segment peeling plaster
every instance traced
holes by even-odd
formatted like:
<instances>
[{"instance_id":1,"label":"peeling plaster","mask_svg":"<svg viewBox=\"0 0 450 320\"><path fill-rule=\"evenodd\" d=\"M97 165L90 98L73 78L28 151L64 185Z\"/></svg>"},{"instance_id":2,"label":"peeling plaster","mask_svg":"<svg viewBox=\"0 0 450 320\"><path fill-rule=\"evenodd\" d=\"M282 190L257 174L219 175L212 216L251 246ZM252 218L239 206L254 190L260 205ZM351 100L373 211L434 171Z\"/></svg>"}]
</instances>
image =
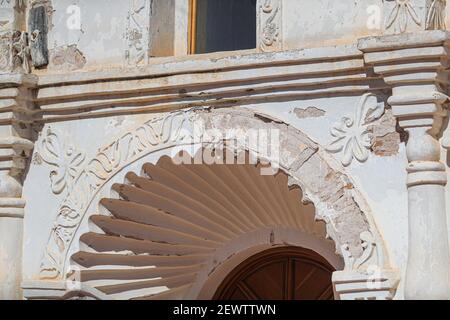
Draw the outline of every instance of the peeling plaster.
<instances>
[{"instance_id":1,"label":"peeling plaster","mask_svg":"<svg viewBox=\"0 0 450 320\"><path fill-rule=\"evenodd\" d=\"M324 110L314 107L310 106L312 107L308 107L305 109L299 108L295 108L293 112L294 112L297 117L301 119L308 118L315 118L325 116L326 112Z\"/></svg>"},{"instance_id":2,"label":"peeling plaster","mask_svg":"<svg viewBox=\"0 0 450 320\"><path fill-rule=\"evenodd\" d=\"M375 155L384 157L397 155L399 152L399 146L401 142L401 136L399 132L397 132L396 127L397 122L395 118L392 113L392 110L388 109L382 117L370 128L373 133L373 143L372 150Z\"/></svg>"},{"instance_id":3,"label":"peeling plaster","mask_svg":"<svg viewBox=\"0 0 450 320\"><path fill-rule=\"evenodd\" d=\"M50 57L52 67L59 69L66 70L72 70L70 71L81 69L83 68L87 61L85 57L82 52L78 49L76 44L68 45L69 46L58 47L51 50L50 54L51 58Z\"/></svg>"}]
</instances>

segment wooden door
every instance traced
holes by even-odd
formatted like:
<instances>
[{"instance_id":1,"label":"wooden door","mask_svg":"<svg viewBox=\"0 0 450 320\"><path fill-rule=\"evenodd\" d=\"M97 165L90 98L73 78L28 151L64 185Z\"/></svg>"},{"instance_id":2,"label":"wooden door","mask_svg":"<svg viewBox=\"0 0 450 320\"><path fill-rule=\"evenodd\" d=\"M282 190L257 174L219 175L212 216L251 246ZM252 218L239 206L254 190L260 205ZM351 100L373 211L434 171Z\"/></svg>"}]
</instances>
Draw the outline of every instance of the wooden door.
<instances>
[{"instance_id":1,"label":"wooden door","mask_svg":"<svg viewBox=\"0 0 450 320\"><path fill-rule=\"evenodd\" d=\"M213 299L222 300L333 300L333 295L332 283L331 279L334 268L322 257L313 251L296 247L285 247L265 251L246 260L231 272L218 289Z\"/></svg>"}]
</instances>

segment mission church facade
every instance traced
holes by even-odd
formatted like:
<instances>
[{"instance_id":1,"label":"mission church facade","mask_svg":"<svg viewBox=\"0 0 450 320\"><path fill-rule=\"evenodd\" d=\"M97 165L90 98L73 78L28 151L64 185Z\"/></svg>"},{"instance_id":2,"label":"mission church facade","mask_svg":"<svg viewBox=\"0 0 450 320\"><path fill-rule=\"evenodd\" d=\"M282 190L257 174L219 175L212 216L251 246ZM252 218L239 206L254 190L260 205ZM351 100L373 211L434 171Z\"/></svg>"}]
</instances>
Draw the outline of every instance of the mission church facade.
<instances>
[{"instance_id":1,"label":"mission church facade","mask_svg":"<svg viewBox=\"0 0 450 320\"><path fill-rule=\"evenodd\" d=\"M449 163L450 133L448 129L450 33L450 3L441 0L0 0L0 299L366 299L450 299L450 218Z\"/></svg>"}]
</instances>

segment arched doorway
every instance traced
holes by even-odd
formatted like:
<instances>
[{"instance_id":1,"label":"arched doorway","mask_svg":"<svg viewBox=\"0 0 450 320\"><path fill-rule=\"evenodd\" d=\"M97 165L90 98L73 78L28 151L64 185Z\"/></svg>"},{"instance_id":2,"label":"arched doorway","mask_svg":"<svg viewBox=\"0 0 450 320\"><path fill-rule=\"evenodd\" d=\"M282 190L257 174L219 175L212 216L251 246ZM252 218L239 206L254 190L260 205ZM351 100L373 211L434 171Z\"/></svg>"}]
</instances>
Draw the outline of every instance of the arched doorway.
<instances>
[{"instance_id":1,"label":"arched doorway","mask_svg":"<svg viewBox=\"0 0 450 320\"><path fill-rule=\"evenodd\" d=\"M101 149L76 178L76 183L61 205L41 263L41 278L47 280L67 279L72 274L80 278L81 288L77 294L87 294L98 299L211 299L224 278L240 263L256 252L279 246L293 246L309 248L326 258L338 271L332 274L337 299L374 298L393 298L397 285L397 273L390 270L383 243L370 217L361 207L367 208L365 202L353 185L350 178L332 167L315 144L299 131L283 124L261 121L260 117L240 110L234 114L228 110L177 112L150 120ZM201 120L207 130L248 130L257 128L280 130L284 144L280 156L280 171L277 175L263 177L253 165L173 165L171 148L182 149L193 146L189 132L194 132L194 124ZM383 273L374 281L381 289L368 289L366 284L370 276L365 270L370 266L379 266ZM253 152L247 144L232 150ZM257 159L268 160L256 152Z\"/></svg>"},{"instance_id":2,"label":"arched doorway","mask_svg":"<svg viewBox=\"0 0 450 320\"><path fill-rule=\"evenodd\" d=\"M232 271L225 279L219 287L214 297L217 300L333 300L332 274L335 270L326 260L314 251L297 247L283 247L264 251L247 259Z\"/></svg>"}]
</instances>

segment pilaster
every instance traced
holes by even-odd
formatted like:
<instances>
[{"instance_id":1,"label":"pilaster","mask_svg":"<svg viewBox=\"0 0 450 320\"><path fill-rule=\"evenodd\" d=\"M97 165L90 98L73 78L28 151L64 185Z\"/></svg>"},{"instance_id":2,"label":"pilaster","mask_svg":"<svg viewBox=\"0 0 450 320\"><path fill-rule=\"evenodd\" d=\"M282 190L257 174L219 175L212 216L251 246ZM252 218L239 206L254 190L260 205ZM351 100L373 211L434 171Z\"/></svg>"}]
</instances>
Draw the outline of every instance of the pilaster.
<instances>
[{"instance_id":1,"label":"pilaster","mask_svg":"<svg viewBox=\"0 0 450 320\"><path fill-rule=\"evenodd\" d=\"M32 88L36 83L34 76L28 75L30 71L30 55L25 24L25 1L21 0L2 1L0 8L0 245L0 299L18 299L22 297L20 287L22 279L22 252L23 222L25 201L22 197L22 191L23 177L33 145L31 141L30 121L32 105Z\"/></svg>"},{"instance_id":2,"label":"pilaster","mask_svg":"<svg viewBox=\"0 0 450 320\"><path fill-rule=\"evenodd\" d=\"M28 119L32 104L32 100L30 87L36 83L32 75L14 74L0 75L0 241L2 245L0 252L0 299L21 299L20 285L21 279L21 271L23 223L25 201L22 197L23 174L26 169L28 159L33 148L33 143L29 140L31 135Z\"/></svg>"},{"instance_id":3,"label":"pilaster","mask_svg":"<svg viewBox=\"0 0 450 320\"><path fill-rule=\"evenodd\" d=\"M405 284L405 299L446 299L450 298L449 287L449 250L446 212L445 187L447 183L446 166L441 157L441 147L439 141L443 120L447 114L445 106L448 101L447 90L450 47L450 33L443 31L423 31L409 34L365 38L359 41L359 49L364 52L365 62L373 67L374 72L383 76L385 82L392 87L392 94L388 101L401 127L408 133L407 146L407 178L409 218L409 245Z\"/></svg>"}]
</instances>

